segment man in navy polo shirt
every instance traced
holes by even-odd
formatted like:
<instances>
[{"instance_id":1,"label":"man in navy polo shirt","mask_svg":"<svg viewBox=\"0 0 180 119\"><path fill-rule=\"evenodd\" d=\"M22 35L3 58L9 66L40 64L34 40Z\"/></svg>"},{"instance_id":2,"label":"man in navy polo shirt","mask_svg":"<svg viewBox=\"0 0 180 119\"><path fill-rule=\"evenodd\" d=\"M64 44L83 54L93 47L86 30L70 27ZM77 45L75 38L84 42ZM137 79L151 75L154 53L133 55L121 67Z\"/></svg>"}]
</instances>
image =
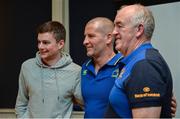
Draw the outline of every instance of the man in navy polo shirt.
<instances>
[{"instance_id":1,"label":"man in navy polo shirt","mask_svg":"<svg viewBox=\"0 0 180 119\"><path fill-rule=\"evenodd\" d=\"M110 91L114 84L115 78L117 78L122 67L125 66L119 61L123 58L119 52L116 56L113 50L113 38L111 34L113 30L114 26L114 25L111 20L108 19L103 17L98 17L89 21L86 25L84 35L85 33L84 46L85 44L87 50L87 54L91 59L88 60L83 64L81 73L82 79L81 85L82 93L84 101L84 109L85 113L84 117L87 118L103 118L107 108L109 95ZM176 109L176 100L174 96L172 99L172 109L173 113L171 114L175 115Z\"/></svg>"},{"instance_id":2,"label":"man in navy polo shirt","mask_svg":"<svg viewBox=\"0 0 180 119\"><path fill-rule=\"evenodd\" d=\"M115 36L115 46L116 50L120 51L125 57L121 60L125 65L121 71L117 79L116 80L109 97L111 107L109 111L113 110L118 117L127 118L132 118L130 117L137 118L172 118L171 111L171 101L173 85L172 80L171 73L165 61L158 51L158 50L152 47L151 40L155 25L153 16L151 12L145 7L136 3L135 5L124 6L118 11L114 21L115 27L113 33Z\"/></svg>"},{"instance_id":3,"label":"man in navy polo shirt","mask_svg":"<svg viewBox=\"0 0 180 119\"><path fill-rule=\"evenodd\" d=\"M106 18L102 17L98 17L91 20L86 24L84 34L85 36L83 44L86 48L87 52L87 56L91 58L84 63L82 67L82 74L81 72L82 79L81 83L82 95L84 100L85 118L103 118L108 103L108 99L110 91L114 83L115 78L118 76L120 67L122 67L120 63L118 63L121 58L121 54L115 54L113 50L113 38L112 33L114 26L113 22L110 20Z\"/></svg>"}]
</instances>

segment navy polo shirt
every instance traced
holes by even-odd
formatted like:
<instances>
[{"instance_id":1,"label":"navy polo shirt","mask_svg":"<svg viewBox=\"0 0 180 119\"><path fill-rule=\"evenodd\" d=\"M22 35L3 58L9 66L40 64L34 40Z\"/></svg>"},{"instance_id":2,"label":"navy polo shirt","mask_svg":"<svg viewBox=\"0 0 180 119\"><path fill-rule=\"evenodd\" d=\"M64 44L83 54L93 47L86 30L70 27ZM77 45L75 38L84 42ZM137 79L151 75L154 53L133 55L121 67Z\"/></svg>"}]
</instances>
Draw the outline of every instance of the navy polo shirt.
<instances>
[{"instance_id":1,"label":"navy polo shirt","mask_svg":"<svg viewBox=\"0 0 180 119\"><path fill-rule=\"evenodd\" d=\"M171 74L166 62L165 61L158 51L158 50L154 49L150 43L145 43L138 48L129 55L120 61L124 62L126 66L122 69L120 74L115 82L115 84L113 87L109 97L110 103L113 109L119 117L132 117L132 113L131 110L132 108L147 107L153 107L160 106L162 107L161 112L161 118L167 118L171 117L171 109L172 85L172 79Z\"/></svg>"},{"instance_id":2,"label":"navy polo shirt","mask_svg":"<svg viewBox=\"0 0 180 119\"><path fill-rule=\"evenodd\" d=\"M93 59L89 60L82 65L82 70L81 74L82 78L81 85L82 94L84 101L85 109L85 113L84 117L87 118L103 118L104 116L105 111L107 107L109 94L111 90L115 80L117 77L119 73L119 68L121 67L119 63L120 59L122 58L121 55L122 54L117 54L106 64L97 72L97 75L95 72L95 68L93 63Z\"/></svg>"}]
</instances>

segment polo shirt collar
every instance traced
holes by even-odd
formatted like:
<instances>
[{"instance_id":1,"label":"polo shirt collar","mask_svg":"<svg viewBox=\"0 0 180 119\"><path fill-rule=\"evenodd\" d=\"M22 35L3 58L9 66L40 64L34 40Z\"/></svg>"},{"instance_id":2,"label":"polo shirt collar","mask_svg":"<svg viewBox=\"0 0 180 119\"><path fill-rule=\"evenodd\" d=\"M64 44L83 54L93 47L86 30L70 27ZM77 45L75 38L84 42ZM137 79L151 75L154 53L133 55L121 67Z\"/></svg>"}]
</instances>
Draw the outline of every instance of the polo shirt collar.
<instances>
[{"instance_id":1,"label":"polo shirt collar","mask_svg":"<svg viewBox=\"0 0 180 119\"><path fill-rule=\"evenodd\" d=\"M108 62L106 62L108 63L104 65L116 65L123 57L124 56L120 53L118 53ZM93 66L94 68L94 64L92 59L91 59L86 63L86 67L92 68Z\"/></svg>"},{"instance_id":2,"label":"polo shirt collar","mask_svg":"<svg viewBox=\"0 0 180 119\"><path fill-rule=\"evenodd\" d=\"M109 65L116 65L123 57L124 56L120 53L118 53L106 64Z\"/></svg>"},{"instance_id":3,"label":"polo shirt collar","mask_svg":"<svg viewBox=\"0 0 180 119\"><path fill-rule=\"evenodd\" d=\"M121 62L124 62L122 63L126 64L132 60L133 57L134 59L134 55L135 56L140 53L140 52L145 50L146 49L152 48L152 44L150 43L143 43L141 46L136 49L131 53L127 56L122 59Z\"/></svg>"}]
</instances>

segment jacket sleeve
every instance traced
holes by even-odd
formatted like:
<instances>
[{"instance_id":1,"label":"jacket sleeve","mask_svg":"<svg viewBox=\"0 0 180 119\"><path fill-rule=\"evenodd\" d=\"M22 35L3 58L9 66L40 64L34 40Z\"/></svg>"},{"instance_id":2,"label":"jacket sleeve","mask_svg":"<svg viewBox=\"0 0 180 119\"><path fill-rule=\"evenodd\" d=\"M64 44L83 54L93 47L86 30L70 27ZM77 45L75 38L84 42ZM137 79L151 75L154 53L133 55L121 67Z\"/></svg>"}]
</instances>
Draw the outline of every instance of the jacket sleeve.
<instances>
[{"instance_id":1,"label":"jacket sleeve","mask_svg":"<svg viewBox=\"0 0 180 119\"><path fill-rule=\"evenodd\" d=\"M81 106L83 106L83 100L81 90L81 69L77 74L74 87L74 92L75 102L79 104Z\"/></svg>"},{"instance_id":2,"label":"jacket sleeve","mask_svg":"<svg viewBox=\"0 0 180 119\"><path fill-rule=\"evenodd\" d=\"M25 117L25 114L27 110L28 100L29 100L28 97L28 90L25 82L25 78L23 73L23 69L22 67L19 75L19 86L17 98L16 100L15 111L17 118L20 118Z\"/></svg>"}]
</instances>

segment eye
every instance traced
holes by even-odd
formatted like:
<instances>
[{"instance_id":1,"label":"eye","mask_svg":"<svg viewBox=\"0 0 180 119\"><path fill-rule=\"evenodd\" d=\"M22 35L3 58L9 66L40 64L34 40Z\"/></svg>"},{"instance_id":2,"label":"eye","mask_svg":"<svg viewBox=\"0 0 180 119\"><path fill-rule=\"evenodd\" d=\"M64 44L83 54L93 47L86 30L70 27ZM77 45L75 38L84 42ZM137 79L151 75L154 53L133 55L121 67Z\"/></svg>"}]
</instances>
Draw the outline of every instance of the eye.
<instances>
[{"instance_id":1,"label":"eye","mask_svg":"<svg viewBox=\"0 0 180 119\"><path fill-rule=\"evenodd\" d=\"M91 34L88 35L89 39L90 38L94 36Z\"/></svg>"},{"instance_id":2,"label":"eye","mask_svg":"<svg viewBox=\"0 0 180 119\"><path fill-rule=\"evenodd\" d=\"M43 41L42 43L45 45L50 44L50 42L48 41Z\"/></svg>"},{"instance_id":3,"label":"eye","mask_svg":"<svg viewBox=\"0 0 180 119\"><path fill-rule=\"evenodd\" d=\"M115 24L115 27L119 29L121 29L125 27L125 25L121 22L119 22Z\"/></svg>"},{"instance_id":4,"label":"eye","mask_svg":"<svg viewBox=\"0 0 180 119\"><path fill-rule=\"evenodd\" d=\"M97 36L94 34L88 34L88 36L87 34L88 38L93 38Z\"/></svg>"},{"instance_id":5,"label":"eye","mask_svg":"<svg viewBox=\"0 0 180 119\"><path fill-rule=\"evenodd\" d=\"M123 25L122 24L118 24L117 27L119 28L123 28Z\"/></svg>"}]
</instances>

